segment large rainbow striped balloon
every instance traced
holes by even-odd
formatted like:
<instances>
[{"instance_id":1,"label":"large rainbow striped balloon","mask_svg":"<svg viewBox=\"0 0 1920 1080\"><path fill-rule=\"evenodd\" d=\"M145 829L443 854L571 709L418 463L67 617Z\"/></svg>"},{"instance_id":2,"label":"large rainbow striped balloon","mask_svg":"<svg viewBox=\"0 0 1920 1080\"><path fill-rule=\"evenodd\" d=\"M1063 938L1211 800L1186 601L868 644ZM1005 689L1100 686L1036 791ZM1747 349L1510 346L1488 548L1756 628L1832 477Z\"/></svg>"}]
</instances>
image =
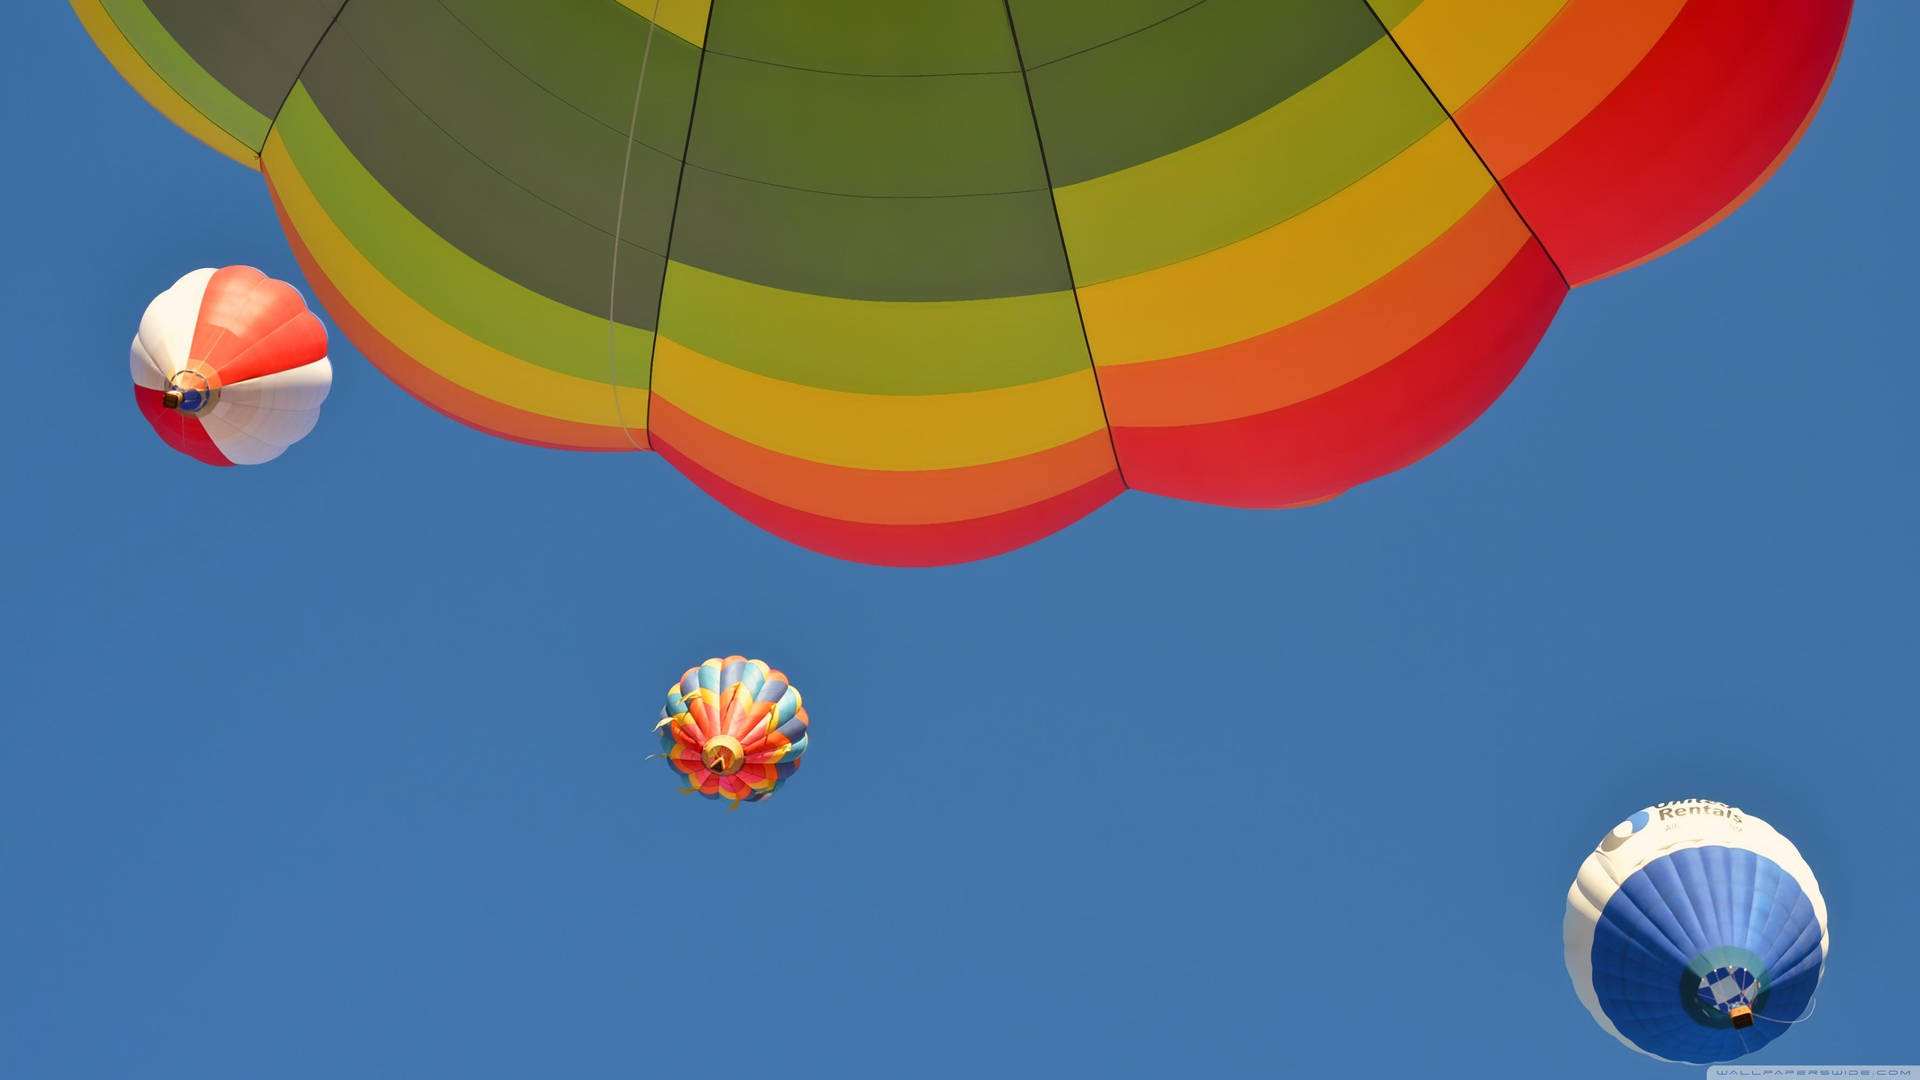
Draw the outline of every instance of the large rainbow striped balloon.
<instances>
[{"instance_id":1,"label":"large rainbow striped balloon","mask_svg":"<svg viewBox=\"0 0 1920 1080\"><path fill-rule=\"evenodd\" d=\"M101 49L135 88L186 129L264 174L295 251L329 311L379 369L437 411L509 439L583 450L653 449L748 520L820 552L882 564L932 564L988 557L1057 531L1128 488L1246 508L1308 505L1422 458L1463 429L1504 390L1535 346L1568 289L1660 254L1715 224L1764 182L1811 121L1840 54L1851 0L941 0L277 0L269 19L255 0L71 0Z\"/></svg>"}]
</instances>

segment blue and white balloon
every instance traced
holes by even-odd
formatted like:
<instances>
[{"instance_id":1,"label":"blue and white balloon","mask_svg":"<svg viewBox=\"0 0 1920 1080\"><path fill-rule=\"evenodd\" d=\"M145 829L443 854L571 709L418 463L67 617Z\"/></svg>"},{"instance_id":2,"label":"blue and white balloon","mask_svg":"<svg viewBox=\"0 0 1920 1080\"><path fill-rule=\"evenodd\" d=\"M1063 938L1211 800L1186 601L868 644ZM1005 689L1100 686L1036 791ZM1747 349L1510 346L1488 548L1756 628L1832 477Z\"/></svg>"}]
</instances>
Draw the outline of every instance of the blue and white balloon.
<instances>
[{"instance_id":1,"label":"blue and white balloon","mask_svg":"<svg viewBox=\"0 0 1920 1080\"><path fill-rule=\"evenodd\" d=\"M1585 860L1568 894L1564 924L1565 962L1577 993L1601 1027L1634 1049L1663 1060L1699 1064L1729 1061L1762 1048L1808 1012L1828 951L1827 912L1817 882L1798 850L1767 823L1732 806L1699 798L1650 806L1617 825Z\"/></svg>"}]
</instances>

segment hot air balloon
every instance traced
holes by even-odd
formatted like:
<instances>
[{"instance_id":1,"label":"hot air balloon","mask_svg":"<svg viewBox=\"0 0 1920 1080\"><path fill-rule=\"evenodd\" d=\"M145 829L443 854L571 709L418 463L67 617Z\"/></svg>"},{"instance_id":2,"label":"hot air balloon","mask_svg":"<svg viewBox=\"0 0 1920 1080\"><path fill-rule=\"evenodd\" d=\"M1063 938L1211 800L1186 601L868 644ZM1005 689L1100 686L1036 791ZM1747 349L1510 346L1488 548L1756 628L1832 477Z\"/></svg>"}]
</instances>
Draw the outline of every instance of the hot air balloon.
<instances>
[{"instance_id":1,"label":"hot air balloon","mask_svg":"<svg viewBox=\"0 0 1920 1080\"><path fill-rule=\"evenodd\" d=\"M913 566L988 558L1062 529L1128 488L1238 508L1316 504L1434 452L1492 404L1534 349L1569 289L1669 251L1728 215L1772 173L1811 121L1838 60L1852 0L948 0L935 4L831 0L281 0L264 20L251 0L71 0L104 55L160 111L232 158L261 170L295 253L335 321L382 372L435 410L506 439L579 450L652 450L742 516L796 543L849 560Z\"/></svg>"},{"instance_id":2,"label":"hot air balloon","mask_svg":"<svg viewBox=\"0 0 1920 1080\"><path fill-rule=\"evenodd\" d=\"M667 762L689 785L681 790L738 804L766 799L796 771L807 746L808 719L799 691L790 685L785 675L759 660L735 655L712 659L686 671L679 682L669 689L657 728Z\"/></svg>"},{"instance_id":3,"label":"hot air balloon","mask_svg":"<svg viewBox=\"0 0 1920 1080\"><path fill-rule=\"evenodd\" d=\"M247 266L195 270L150 302L132 344L130 360L136 404L166 444L195 459L213 465L253 465L273 460L312 430L332 382L325 329L294 287Z\"/></svg>"},{"instance_id":4,"label":"hot air balloon","mask_svg":"<svg viewBox=\"0 0 1920 1080\"><path fill-rule=\"evenodd\" d=\"M1565 962L1578 996L1601 1027L1631 1048L1662 1060L1699 1064L1728 1061L1764 1047L1809 1013L1828 952L1827 911L1815 878L1799 851L1767 823L1732 806L1701 798L1648 806L1617 825L1584 861L1569 892L1564 921Z\"/></svg>"}]
</instances>

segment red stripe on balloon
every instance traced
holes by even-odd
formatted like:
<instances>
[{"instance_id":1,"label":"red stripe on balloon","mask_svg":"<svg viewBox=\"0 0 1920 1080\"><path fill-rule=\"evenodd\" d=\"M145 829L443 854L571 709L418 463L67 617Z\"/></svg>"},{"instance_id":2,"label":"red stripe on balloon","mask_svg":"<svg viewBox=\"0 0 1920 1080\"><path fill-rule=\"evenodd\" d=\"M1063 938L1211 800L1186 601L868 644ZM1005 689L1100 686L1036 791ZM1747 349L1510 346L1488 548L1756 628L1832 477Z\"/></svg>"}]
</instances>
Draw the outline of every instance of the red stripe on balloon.
<instances>
[{"instance_id":1,"label":"red stripe on balloon","mask_svg":"<svg viewBox=\"0 0 1920 1080\"><path fill-rule=\"evenodd\" d=\"M253 267L231 266L217 270L208 281L198 310L190 356L217 371L224 386L304 366L326 356L326 334L320 321L308 311L300 292L288 283L272 279Z\"/></svg>"},{"instance_id":2,"label":"red stripe on balloon","mask_svg":"<svg viewBox=\"0 0 1920 1080\"><path fill-rule=\"evenodd\" d=\"M303 306L299 313L255 340L240 352L215 364L223 384L227 385L295 369L318 361L327 355L327 334L321 321ZM273 282L292 292L298 297L297 291L282 282Z\"/></svg>"},{"instance_id":3,"label":"red stripe on balloon","mask_svg":"<svg viewBox=\"0 0 1920 1080\"><path fill-rule=\"evenodd\" d=\"M835 519L796 510L742 489L705 469L674 448L656 430L653 448L704 491L740 516L770 533L819 553L855 562L901 567L945 565L985 559L1037 541L1060 530L1092 512L1124 490L1116 474L1108 474L1066 492L1012 511L968 520L926 525L881 525Z\"/></svg>"},{"instance_id":4,"label":"red stripe on balloon","mask_svg":"<svg viewBox=\"0 0 1920 1080\"><path fill-rule=\"evenodd\" d=\"M224 456L196 418L178 411L166 409L162 403L163 395L161 391L137 385L134 390L137 406L162 440L175 449L209 465L228 466L234 464Z\"/></svg>"},{"instance_id":5,"label":"red stripe on balloon","mask_svg":"<svg viewBox=\"0 0 1920 1080\"><path fill-rule=\"evenodd\" d=\"M1646 57L1598 107L1558 141L1502 181L1505 188L1572 284L1581 284L1627 266L1685 236L1737 203L1790 145L1817 104L1845 36L1852 0L1691 0Z\"/></svg>"},{"instance_id":6,"label":"red stripe on balloon","mask_svg":"<svg viewBox=\"0 0 1920 1080\"><path fill-rule=\"evenodd\" d=\"M1114 427L1113 432L1130 487L1185 499L1238 507L1277 508L1321 500L1422 459L1470 425L1511 383L1547 329L1567 289L1539 244L1529 241L1482 293L1439 329L1390 362L1332 391L1276 410L1223 422L1181 427Z\"/></svg>"},{"instance_id":7,"label":"red stripe on balloon","mask_svg":"<svg viewBox=\"0 0 1920 1080\"><path fill-rule=\"evenodd\" d=\"M1816 100L1787 144L1781 148L1773 161L1736 198L1686 234L1670 242L1661 248L1607 273L1614 274L1628 270L1659 257L1688 243L1732 214L1749 198L1768 182L1786 161L1812 124L1837 72L1840 58L1836 55Z\"/></svg>"}]
</instances>

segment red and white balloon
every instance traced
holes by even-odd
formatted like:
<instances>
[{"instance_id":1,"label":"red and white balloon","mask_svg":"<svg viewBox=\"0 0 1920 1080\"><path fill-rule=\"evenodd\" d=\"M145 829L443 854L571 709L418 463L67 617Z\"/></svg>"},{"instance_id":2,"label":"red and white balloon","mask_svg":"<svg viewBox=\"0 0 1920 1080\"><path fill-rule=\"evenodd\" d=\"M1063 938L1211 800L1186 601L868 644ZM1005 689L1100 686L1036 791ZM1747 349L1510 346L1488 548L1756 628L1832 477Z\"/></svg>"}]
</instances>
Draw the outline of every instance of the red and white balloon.
<instances>
[{"instance_id":1,"label":"red and white balloon","mask_svg":"<svg viewBox=\"0 0 1920 1080\"><path fill-rule=\"evenodd\" d=\"M162 439L183 453L213 466L259 464L274 459L312 430L332 382L325 329L296 288L248 266L191 271L149 304L131 348L131 369L137 405Z\"/></svg>"}]
</instances>

